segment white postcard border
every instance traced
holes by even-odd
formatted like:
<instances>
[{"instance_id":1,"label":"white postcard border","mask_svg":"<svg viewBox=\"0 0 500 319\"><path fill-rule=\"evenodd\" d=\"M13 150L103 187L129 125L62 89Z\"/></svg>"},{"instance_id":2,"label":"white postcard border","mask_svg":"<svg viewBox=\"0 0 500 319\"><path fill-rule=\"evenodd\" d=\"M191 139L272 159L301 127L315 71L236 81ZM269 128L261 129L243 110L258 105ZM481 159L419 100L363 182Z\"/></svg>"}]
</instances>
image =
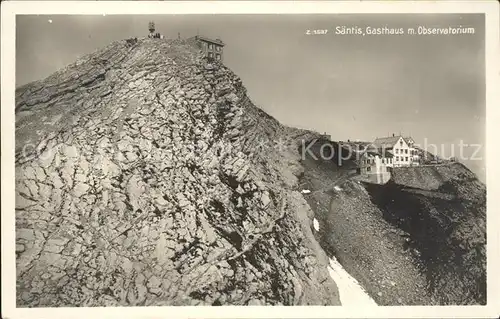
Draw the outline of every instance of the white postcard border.
<instances>
[{"instance_id":1,"label":"white postcard border","mask_svg":"<svg viewBox=\"0 0 500 319\"><path fill-rule=\"evenodd\" d=\"M495 147L496 137L500 136L499 60L500 55L499 34L499 4L495 1L408 1L402 2L382 1L306 1L302 2L284 1L118 1L6 1L1 4L1 184L1 219L2 241L1 246L2 282L2 317L9 318L143 318L346 318L354 317L363 318L395 318L412 317L453 318L498 317L500 313L499 302L500 298L498 272L500 268L500 231L499 201L500 197L500 165L495 165L500 157L500 148ZM384 13L485 13L486 91L486 115L487 211L487 306L422 306L374 307L297 306L293 307L279 306L266 307L262 306L179 307L39 308L15 308L16 274L15 270L14 147L15 117L14 113L15 75L15 14L101 14L111 14L276 14L293 14Z\"/></svg>"}]
</instances>

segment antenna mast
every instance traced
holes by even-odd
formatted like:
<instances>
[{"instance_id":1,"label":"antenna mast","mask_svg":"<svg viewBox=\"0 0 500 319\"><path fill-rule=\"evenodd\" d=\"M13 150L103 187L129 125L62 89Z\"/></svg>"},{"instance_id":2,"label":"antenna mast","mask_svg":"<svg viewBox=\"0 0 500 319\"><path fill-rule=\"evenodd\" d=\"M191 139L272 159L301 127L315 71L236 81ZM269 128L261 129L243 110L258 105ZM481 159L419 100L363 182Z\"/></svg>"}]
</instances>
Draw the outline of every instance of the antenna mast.
<instances>
[{"instance_id":1,"label":"antenna mast","mask_svg":"<svg viewBox=\"0 0 500 319\"><path fill-rule=\"evenodd\" d=\"M148 25L148 27L150 34L153 34L155 30L155 23L152 21L150 21Z\"/></svg>"}]
</instances>

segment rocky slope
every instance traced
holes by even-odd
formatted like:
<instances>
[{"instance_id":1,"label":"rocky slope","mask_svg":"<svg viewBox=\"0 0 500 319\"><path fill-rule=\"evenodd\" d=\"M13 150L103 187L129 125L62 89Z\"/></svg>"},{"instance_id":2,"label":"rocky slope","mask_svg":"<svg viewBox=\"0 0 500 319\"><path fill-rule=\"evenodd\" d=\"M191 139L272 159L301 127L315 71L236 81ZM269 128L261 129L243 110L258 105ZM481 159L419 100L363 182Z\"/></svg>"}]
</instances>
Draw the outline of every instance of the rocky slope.
<instances>
[{"instance_id":1,"label":"rocky slope","mask_svg":"<svg viewBox=\"0 0 500 319\"><path fill-rule=\"evenodd\" d=\"M26 85L16 90L16 230L17 302L19 307L38 306L189 305L301 304L339 305L337 289L327 272L328 258L313 237L310 224L313 213L298 189L298 177L302 172L297 148L302 139L314 137L312 133L285 127L252 104L240 79L223 65L204 60L197 50L181 40L138 39L116 42L83 58L43 80Z\"/></svg>"},{"instance_id":2,"label":"rocky slope","mask_svg":"<svg viewBox=\"0 0 500 319\"><path fill-rule=\"evenodd\" d=\"M309 157L303 163L306 169L301 179L302 184L313 192L307 198L321 226L316 236L327 253L336 256L345 269L363 285L379 305L453 305L486 304L486 187L461 163L450 163L441 166L394 169L391 180L385 185L379 185L364 183L353 178L346 180L341 178L350 172L349 165L340 166L333 161L317 161ZM317 147L310 150L318 150L323 141L319 141ZM330 181L338 181L335 185Z\"/></svg>"}]
</instances>

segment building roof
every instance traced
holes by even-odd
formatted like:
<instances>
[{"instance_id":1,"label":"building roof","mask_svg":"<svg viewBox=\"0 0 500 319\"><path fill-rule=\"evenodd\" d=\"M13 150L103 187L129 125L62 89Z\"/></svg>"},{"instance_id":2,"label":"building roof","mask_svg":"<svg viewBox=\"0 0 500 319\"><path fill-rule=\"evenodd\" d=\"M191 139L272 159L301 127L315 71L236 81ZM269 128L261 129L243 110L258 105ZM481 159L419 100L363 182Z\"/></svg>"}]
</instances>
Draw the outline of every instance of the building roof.
<instances>
[{"instance_id":1,"label":"building roof","mask_svg":"<svg viewBox=\"0 0 500 319\"><path fill-rule=\"evenodd\" d=\"M382 148L368 147L364 153L363 151L363 155L377 156L385 158L392 158L395 156L390 152L389 152L387 148Z\"/></svg>"},{"instance_id":2,"label":"building roof","mask_svg":"<svg viewBox=\"0 0 500 319\"><path fill-rule=\"evenodd\" d=\"M401 137L402 136L390 136L392 137L377 138L374 142L375 145L379 148L391 149L397 142Z\"/></svg>"},{"instance_id":3,"label":"building roof","mask_svg":"<svg viewBox=\"0 0 500 319\"><path fill-rule=\"evenodd\" d=\"M371 142L357 141L339 141L339 144L353 146L367 146L371 144Z\"/></svg>"},{"instance_id":4,"label":"building roof","mask_svg":"<svg viewBox=\"0 0 500 319\"><path fill-rule=\"evenodd\" d=\"M387 158L393 158L394 156L390 151L389 153L386 149L384 152L384 149L380 149L379 148L378 153L382 155L382 157Z\"/></svg>"},{"instance_id":5,"label":"building roof","mask_svg":"<svg viewBox=\"0 0 500 319\"><path fill-rule=\"evenodd\" d=\"M212 39L207 37L201 36L200 37L199 35L194 37L195 39L203 41L212 43L220 46L224 46L225 44L219 39Z\"/></svg>"},{"instance_id":6,"label":"building roof","mask_svg":"<svg viewBox=\"0 0 500 319\"><path fill-rule=\"evenodd\" d=\"M349 150L347 151L361 152L365 150L371 143L370 142L356 141L348 141L350 142L338 141L339 145L344 149Z\"/></svg>"},{"instance_id":7,"label":"building roof","mask_svg":"<svg viewBox=\"0 0 500 319\"><path fill-rule=\"evenodd\" d=\"M410 142L410 141L413 142L415 141L410 137L403 137L403 138L408 145Z\"/></svg>"}]
</instances>

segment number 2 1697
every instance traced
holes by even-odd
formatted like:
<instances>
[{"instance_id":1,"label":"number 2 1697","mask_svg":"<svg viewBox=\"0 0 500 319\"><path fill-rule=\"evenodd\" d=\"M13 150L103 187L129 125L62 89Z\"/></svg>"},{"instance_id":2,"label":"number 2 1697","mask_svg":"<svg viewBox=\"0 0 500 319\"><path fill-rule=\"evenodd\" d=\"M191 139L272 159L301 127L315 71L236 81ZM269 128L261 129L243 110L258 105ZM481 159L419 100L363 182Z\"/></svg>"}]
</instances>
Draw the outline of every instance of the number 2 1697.
<instances>
[{"instance_id":1,"label":"number 2 1697","mask_svg":"<svg viewBox=\"0 0 500 319\"><path fill-rule=\"evenodd\" d=\"M324 35L328 33L328 30L326 29L307 29L306 31L306 35Z\"/></svg>"}]
</instances>

